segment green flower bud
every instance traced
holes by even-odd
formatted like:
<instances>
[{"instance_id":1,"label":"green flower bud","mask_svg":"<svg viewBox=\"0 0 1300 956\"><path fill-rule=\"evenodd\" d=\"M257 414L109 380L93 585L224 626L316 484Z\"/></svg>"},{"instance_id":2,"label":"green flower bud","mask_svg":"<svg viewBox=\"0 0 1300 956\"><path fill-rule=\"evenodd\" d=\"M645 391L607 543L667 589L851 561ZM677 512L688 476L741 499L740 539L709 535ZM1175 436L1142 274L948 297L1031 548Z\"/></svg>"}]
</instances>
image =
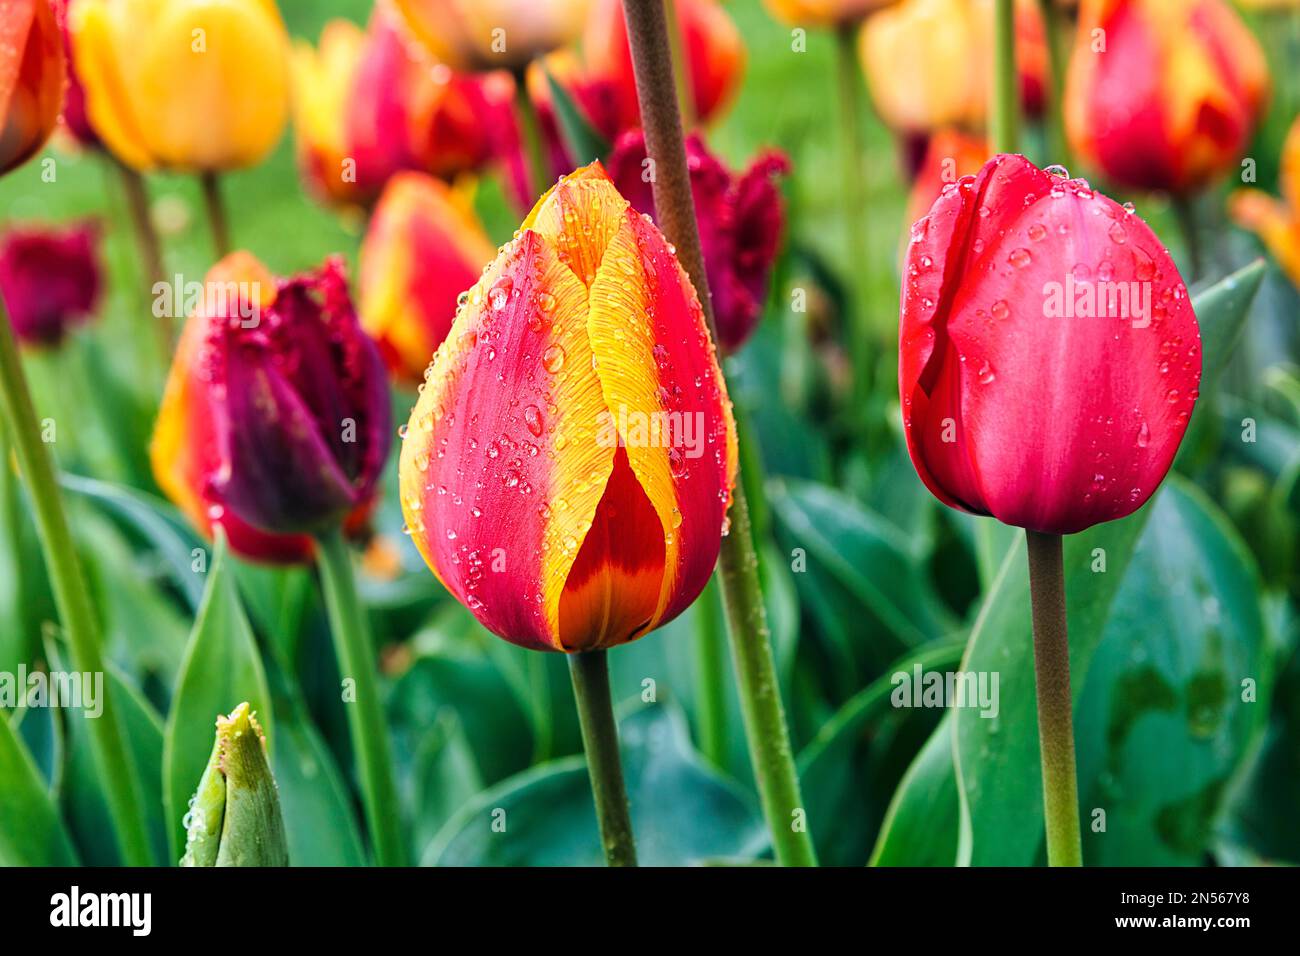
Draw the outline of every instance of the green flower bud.
<instances>
[{"instance_id":1,"label":"green flower bud","mask_svg":"<svg viewBox=\"0 0 1300 956\"><path fill-rule=\"evenodd\" d=\"M215 746L184 820L188 838L180 866L287 866L289 861L277 787L267 761L265 736L246 702L241 704L227 717L217 717Z\"/></svg>"}]
</instances>

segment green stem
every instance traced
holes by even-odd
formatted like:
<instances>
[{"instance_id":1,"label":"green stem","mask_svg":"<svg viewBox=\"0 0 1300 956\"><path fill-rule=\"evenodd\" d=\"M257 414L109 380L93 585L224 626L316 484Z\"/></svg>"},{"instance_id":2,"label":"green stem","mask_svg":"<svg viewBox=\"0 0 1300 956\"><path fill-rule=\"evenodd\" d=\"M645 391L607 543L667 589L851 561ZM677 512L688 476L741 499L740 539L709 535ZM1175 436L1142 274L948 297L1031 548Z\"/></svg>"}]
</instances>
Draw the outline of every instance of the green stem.
<instances>
[{"instance_id":1,"label":"green stem","mask_svg":"<svg viewBox=\"0 0 1300 956\"><path fill-rule=\"evenodd\" d=\"M515 76L515 100L521 138L523 143L529 176L529 193L534 196L539 196L547 188L551 178L544 148L536 107L528 93L526 78L526 68L517 72Z\"/></svg>"},{"instance_id":2,"label":"green stem","mask_svg":"<svg viewBox=\"0 0 1300 956\"><path fill-rule=\"evenodd\" d=\"M1065 125L1065 112L1064 101L1068 55L1065 47L1066 33L1062 20L1063 14L1056 0L1040 0L1048 56L1049 76L1049 88L1047 92L1047 121L1049 142L1051 153L1050 162L1068 167L1073 164Z\"/></svg>"},{"instance_id":3,"label":"green stem","mask_svg":"<svg viewBox=\"0 0 1300 956\"><path fill-rule=\"evenodd\" d=\"M534 739L533 763L540 763L550 759L552 755L553 745L553 734L550 677L545 654L529 653L527 659L527 673L529 684L529 697L532 703Z\"/></svg>"},{"instance_id":4,"label":"green stem","mask_svg":"<svg viewBox=\"0 0 1300 956\"><path fill-rule=\"evenodd\" d=\"M871 391L873 331L868 293L869 287L870 262L867 209L863 165L864 148L861 123L861 94L863 83L856 53L854 25L848 24L837 29L836 64L841 131L839 139L841 152L844 224L849 273L851 280L851 317L845 332L849 336L848 349L853 371L853 391L856 407L864 409Z\"/></svg>"},{"instance_id":5,"label":"green stem","mask_svg":"<svg viewBox=\"0 0 1300 956\"><path fill-rule=\"evenodd\" d=\"M318 535L318 561L326 605L341 675L354 681L355 699L345 704L353 747L356 757L367 821L378 866L401 866L405 861L389 743L384 722L374 651L366 619L358 599L350 557L340 528Z\"/></svg>"},{"instance_id":6,"label":"green stem","mask_svg":"<svg viewBox=\"0 0 1300 956\"><path fill-rule=\"evenodd\" d=\"M6 309L0 299L0 402L20 469L26 483L42 545L48 576L76 671L102 675L105 671L98 620L91 604L87 584L73 542L55 468L41 436ZM112 692L105 685L101 717L86 722L98 777L102 781L121 858L128 865L151 865L153 861L147 835L143 802Z\"/></svg>"},{"instance_id":7,"label":"green stem","mask_svg":"<svg viewBox=\"0 0 1300 956\"><path fill-rule=\"evenodd\" d=\"M117 168L143 267L146 289L151 291L155 284L165 280L165 268L160 241L151 216L146 185L140 173L115 159L114 164ZM170 361L174 331L172 317L165 313L152 324L159 362L164 366Z\"/></svg>"},{"instance_id":8,"label":"green stem","mask_svg":"<svg viewBox=\"0 0 1300 956\"><path fill-rule=\"evenodd\" d=\"M216 173L209 171L201 174L200 179L206 212L212 234L216 259L224 258L231 250L230 232L218 177Z\"/></svg>"},{"instance_id":9,"label":"green stem","mask_svg":"<svg viewBox=\"0 0 1300 956\"><path fill-rule=\"evenodd\" d=\"M816 865L815 851L804 821L804 810L777 681L744 484L737 483L729 515L731 532L721 540L719 571L750 754L777 861L784 865ZM623 0L647 150L657 161L653 191L658 223L695 287L709 327L716 342L716 327L702 254L673 79L666 22L661 0Z\"/></svg>"},{"instance_id":10,"label":"green stem","mask_svg":"<svg viewBox=\"0 0 1300 956\"><path fill-rule=\"evenodd\" d=\"M617 728L612 707L606 650L569 654L570 670L595 806L596 816L606 861L609 866L637 866L636 849L619 754Z\"/></svg>"},{"instance_id":11,"label":"green stem","mask_svg":"<svg viewBox=\"0 0 1300 956\"><path fill-rule=\"evenodd\" d=\"M1080 866L1082 861L1072 717L1072 705L1061 535L1026 531L1027 538L1032 614L1036 687L1048 863L1052 866Z\"/></svg>"},{"instance_id":12,"label":"green stem","mask_svg":"<svg viewBox=\"0 0 1300 956\"><path fill-rule=\"evenodd\" d=\"M1200 226L1193 196L1174 196L1173 207L1186 248L1190 270L1190 279L1195 282L1203 276L1203 253L1200 235Z\"/></svg>"},{"instance_id":13,"label":"green stem","mask_svg":"<svg viewBox=\"0 0 1300 956\"><path fill-rule=\"evenodd\" d=\"M995 0L994 47L994 84L990 125L991 145L994 153L1014 153L1018 147L1018 75L1015 46L1014 0Z\"/></svg>"},{"instance_id":14,"label":"green stem","mask_svg":"<svg viewBox=\"0 0 1300 956\"><path fill-rule=\"evenodd\" d=\"M718 578L714 575L697 601L699 625L695 638L696 705L699 730L700 751L707 760L717 768L724 768L726 760L727 723L724 625L720 600Z\"/></svg>"}]
</instances>

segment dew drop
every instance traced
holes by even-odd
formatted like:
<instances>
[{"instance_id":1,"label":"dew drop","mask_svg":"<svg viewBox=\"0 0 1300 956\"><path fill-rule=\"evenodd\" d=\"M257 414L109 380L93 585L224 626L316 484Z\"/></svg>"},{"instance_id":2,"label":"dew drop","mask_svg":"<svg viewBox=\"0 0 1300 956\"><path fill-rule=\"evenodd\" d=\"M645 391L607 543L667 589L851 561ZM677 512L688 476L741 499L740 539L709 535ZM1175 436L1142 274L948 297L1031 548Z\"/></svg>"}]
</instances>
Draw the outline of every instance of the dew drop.
<instances>
[{"instance_id":1,"label":"dew drop","mask_svg":"<svg viewBox=\"0 0 1300 956\"><path fill-rule=\"evenodd\" d=\"M551 345L544 352L542 358L543 367L549 372L553 374L559 372L564 365L566 354L563 348L558 345Z\"/></svg>"}]
</instances>

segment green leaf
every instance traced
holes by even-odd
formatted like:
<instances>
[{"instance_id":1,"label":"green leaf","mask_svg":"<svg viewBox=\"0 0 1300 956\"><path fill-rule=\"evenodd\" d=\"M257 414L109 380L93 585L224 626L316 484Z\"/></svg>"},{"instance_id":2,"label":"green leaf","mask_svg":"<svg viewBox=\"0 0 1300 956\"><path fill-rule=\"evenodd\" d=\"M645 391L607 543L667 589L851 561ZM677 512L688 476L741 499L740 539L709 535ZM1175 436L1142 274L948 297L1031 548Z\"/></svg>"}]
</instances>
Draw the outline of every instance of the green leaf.
<instances>
[{"instance_id":1,"label":"green leaf","mask_svg":"<svg viewBox=\"0 0 1300 956\"><path fill-rule=\"evenodd\" d=\"M765 828L751 800L735 784L707 768L690 747L683 717L678 709L657 703L632 713L620 722L621 752L640 864L651 866L686 865L718 858L751 858L766 846ZM486 792L464 807L433 840L422 862L426 865L459 866L469 865L520 866L603 865L603 858L584 758L570 757L532 768Z\"/></svg>"},{"instance_id":2,"label":"green leaf","mask_svg":"<svg viewBox=\"0 0 1300 956\"><path fill-rule=\"evenodd\" d=\"M875 825L867 813L872 785L878 782L869 772L871 737L870 730L887 718L901 714L891 705L891 696L896 686L893 675L900 672L910 675L917 664L925 671L952 671L960 662L964 642L935 643L897 661L880 677L845 703L798 756L799 781L821 865L851 865L864 861L871 838L870 828ZM894 789L886 783L885 794Z\"/></svg>"},{"instance_id":3,"label":"green leaf","mask_svg":"<svg viewBox=\"0 0 1300 956\"><path fill-rule=\"evenodd\" d=\"M605 159L610 152L611 146L590 124L566 89L555 79L550 70L544 67L557 122L561 136L570 155L580 167L597 159Z\"/></svg>"},{"instance_id":4,"label":"green leaf","mask_svg":"<svg viewBox=\"0 0 1300 956\"><path fill-rule=\"evenodd\" d=\"M79 864L77 855L36 766L5 715L0 713L0 811L0 866L71 866Z\"/></svg>"},{"instance_id":5,"label":"green leaf","mask_svg":"<svg viewBox=\"0 0 1300 956\"><path fill-rule=\"evenodd\" d=\"M1094 807L1106 810L1105 833L1084 826L1084 855L1088 864L1122 866L1200 865L1230 780L1266 719L1271 681L1266 650L1266 628L1258 598L1260 583L1244 544L1213 505L1191 485L1175 477L1161 495L1120 590L1079 699L1076 737L1085 825ZM1243 681L1250 681L1254 699L1243 702Z\"/></svg>"},{"instance_id":6,"label":"green leaf","mask_svg":"<svg viewBox=\"0 0 1300 956\"><path fill-rule=\"evenodd\" d=\"M483 782L459 717L454 711L445 710L429 729L414 758L411 786L415 824L413 838L415 846L414 858L419 859L430 842L453 815L483 788Z\"/></svg>"},{"instance_id":7,"label":"green leaf","mask_svg":"<svg viewBox=\"0 0 1300 956\"><path fill-rule=\"evenodd\" d=\"M163 766L164 798L171 860L178 860L184 845L183 819L188 801L204 772L211 749L216 716L231 712L240 702L249 702L265 731L273 758L277 744L269 691L254 638L231 577L225 540L218 534L206 589L185 654L166 727Z\"/></svg>"}]
</instances>

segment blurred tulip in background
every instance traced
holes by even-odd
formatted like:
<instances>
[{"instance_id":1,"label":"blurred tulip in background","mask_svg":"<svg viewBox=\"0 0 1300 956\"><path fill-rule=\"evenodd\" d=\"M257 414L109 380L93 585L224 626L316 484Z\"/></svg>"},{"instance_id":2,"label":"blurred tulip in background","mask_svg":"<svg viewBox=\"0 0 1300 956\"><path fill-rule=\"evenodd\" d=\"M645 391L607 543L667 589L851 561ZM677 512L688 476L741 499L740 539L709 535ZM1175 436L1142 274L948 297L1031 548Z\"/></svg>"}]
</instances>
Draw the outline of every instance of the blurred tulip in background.
<instances>
[{"instance_id":1,"label":"blurred tulip in background","mask_svg":"<svg viewBox=\"0 0 1300 956\"><path fill-rule=\"evenodd\" d=\"M11 0L0 23L0 174L9 171L34 155L46 141L57 123L61 108L65 81L63 44L54 11L47 0Z\"/></svg>"},{"instance_id":2,"label":"blurred tulip in background","mask_svg":"<svg viewBox=\"0 0 1300 956\"><path fill-rule=\"evenodd\" d=\"M1229 210L1232 217L1239 225L1256 233L1295 285L1300 290L1300 117L1293 123L1284 145L1279 180L1282 198L1277 199L1259 190L1247 189L1234 193L1230 200Z\"/></svg>"},{"instance_id":3,"label":"blurred tulip in background","mask_svg":"<svg viewBox=\"0 0 1300 956\"><path fill-rule=\"evenodd\" d=\"M20 340L28 345L57 346L74 325L90 319L97 310L103 285L98 252L99 231L97 226L83 223L63 229L36 227L14 227L0 237L0 290L15 332Z\"/></svg>"}]
</instances>

